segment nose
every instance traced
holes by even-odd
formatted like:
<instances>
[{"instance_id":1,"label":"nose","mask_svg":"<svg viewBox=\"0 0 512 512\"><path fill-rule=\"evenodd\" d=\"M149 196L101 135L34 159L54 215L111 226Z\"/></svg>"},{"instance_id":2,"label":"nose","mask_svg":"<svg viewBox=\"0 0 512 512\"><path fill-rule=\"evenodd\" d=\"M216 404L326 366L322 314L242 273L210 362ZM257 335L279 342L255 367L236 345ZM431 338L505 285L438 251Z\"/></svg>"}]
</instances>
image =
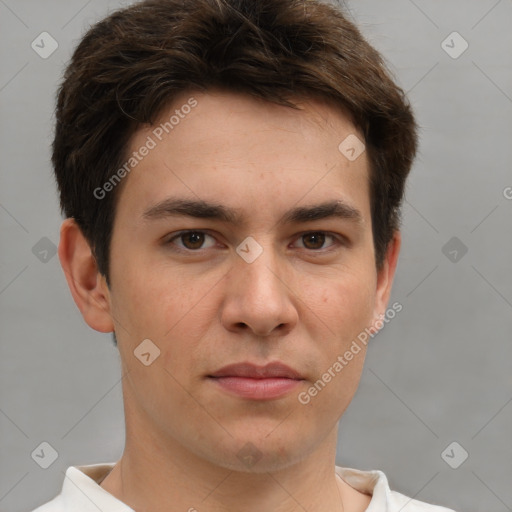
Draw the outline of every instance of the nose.
<instances>
[{"instance_id":1,"label":"nose","mask_svg":"<svg viewBox=\"0 0 512 512\"><path fill-rule=\"evenodd\" d=\"M234 332L248 331L258 336L268 336L272 334L278 334L283 335L291 331L298 321L298 314L295 305L297 292L293 290L293 280L291 276L291 270L286 268L286 263L275 256L271 248L265 247L260 255L253 261L249 263L236 254L234 264L226 276L225 295L221 310L221 322L227 330Z\"/></svg>"}]
</instances>

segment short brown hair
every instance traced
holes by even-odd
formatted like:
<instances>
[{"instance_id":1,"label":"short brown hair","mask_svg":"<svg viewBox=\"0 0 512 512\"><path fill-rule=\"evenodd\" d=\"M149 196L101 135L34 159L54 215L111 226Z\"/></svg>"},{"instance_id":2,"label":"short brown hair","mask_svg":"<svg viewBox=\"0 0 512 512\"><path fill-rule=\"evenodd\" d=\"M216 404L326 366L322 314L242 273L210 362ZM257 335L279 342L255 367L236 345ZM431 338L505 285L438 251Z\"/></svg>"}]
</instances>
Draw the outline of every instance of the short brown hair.
<instances>
[{"instance_id":1,"label":"short brown hair","mask_svg":"<svg viewBox=\"0 0 512 512\"><path fill-rule=\"evenodd\" d=\"M102 186L125 161L131 137L140 126L154 123L164 107L183 91L215 88L244 93L296 109L293 99L312 97L333 101L350 114L354 123L364 136L370 169L370 195L376 266L381 268L389 242L400 223L400 209L406 180L416 153L417 129L411 108L402 89L395 84L380 55L363 37L355 25L335 6L315 0L147 0L115 12L89 29L74 52L58 92L52 160L59 189L62 214L75 219L92 248L99 270L109 282L109 249L116 206L121 187L117 187L102 199L95 197L94 190Z\"/></svg>"}]
</instances>

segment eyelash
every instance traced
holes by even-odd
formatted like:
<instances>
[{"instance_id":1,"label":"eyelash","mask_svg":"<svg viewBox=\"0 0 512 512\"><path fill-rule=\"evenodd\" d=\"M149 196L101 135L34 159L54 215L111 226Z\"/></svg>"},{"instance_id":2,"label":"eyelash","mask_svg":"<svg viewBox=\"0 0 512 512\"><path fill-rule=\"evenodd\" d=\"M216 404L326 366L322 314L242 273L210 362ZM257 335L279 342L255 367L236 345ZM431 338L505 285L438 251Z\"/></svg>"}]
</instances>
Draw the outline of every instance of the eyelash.
<instances>
[{"instance_id":1,"label":"eyelash","mask_svg":"<svg viewBox=\"0 0 512 512\"><path fill-rule=\"evenodd\" d=\"M348 244L344 237L320 230L321 231L308 231L299 234L298 238L300 239L306 235L321 234L331 238L335 241L327 250L317 249L310 249L304 248L307 252L325 254L333 250L336 245L341 246L347 246ZM201 253L204 249L194 249L180 248L173 244L174 240L179 239L185 235L193 233L199 233L216 238L206 230L184 230L175 234L164 242L164 245L169 246L175 246L170 250L180 253Z\"/></svg>"}]
</instances>

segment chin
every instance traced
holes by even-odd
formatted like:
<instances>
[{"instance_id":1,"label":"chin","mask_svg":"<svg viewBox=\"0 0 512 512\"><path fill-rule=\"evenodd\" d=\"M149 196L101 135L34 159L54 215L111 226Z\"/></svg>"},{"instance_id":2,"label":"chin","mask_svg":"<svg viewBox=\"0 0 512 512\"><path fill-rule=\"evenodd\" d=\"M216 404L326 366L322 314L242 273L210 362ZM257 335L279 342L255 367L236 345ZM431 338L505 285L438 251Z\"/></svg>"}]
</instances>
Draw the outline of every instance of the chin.
<instances>
[{"instance_id":1,"label":"chin","mask_svg":"<svg viewBox=\"0 0 512 512\"><path fill-rule=\"evenodd\" d=\"M210 454L209 460L219 466L232 471L260 474L283 470L302 461L317 448L317 444L312 442L313 436L304 436L304 432L291 432L283 428L278 436L277 431L285 425L286 420L281 424L273 422L272 427L263 429L253 425L251 428L235 433L228 429L233 436L224 438L222 442L212 442L209 446L208 450ZM218 448L212 453L212 446ZM218 447L222 447L220 454Z\"/></svg>"}]
</instances>

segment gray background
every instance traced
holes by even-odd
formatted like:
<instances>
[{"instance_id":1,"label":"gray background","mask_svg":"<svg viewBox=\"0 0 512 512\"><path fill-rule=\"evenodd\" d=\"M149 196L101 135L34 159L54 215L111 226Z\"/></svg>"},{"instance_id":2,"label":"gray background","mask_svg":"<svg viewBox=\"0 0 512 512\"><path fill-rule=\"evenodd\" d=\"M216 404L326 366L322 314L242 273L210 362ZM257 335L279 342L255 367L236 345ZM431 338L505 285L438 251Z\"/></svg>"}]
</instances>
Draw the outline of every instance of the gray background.
<instances>
[{"instance_id":1,"label":"gray background","mask_svg":"<svg viewBox=\"0 0 512 512\"><path fill-rule=\"evenodd\" d=\"M403 310L373 339L358 394L341 421L337 464L362 469L381 469L387 474L392 488L421 500L442 504L460 511L500 512L512 509L512 279L510 269L512 254L512 196L512 125L512 0L353 0L346 5L368 39L383 53L401 86L408 92L421 128L421 150L409 180L404 208L403 245L391 301L403 303ZM68 465L114 461L121 456L124 440L119 361L109 335L97 333L85 324L70 295L57 256L40 252L52 242L58 245L60 218L49 158L53 127L54 95L63 70L74 46L88 25L128 2L85 0L20 1L0 0L0 101L1 159L0 206L1 240L0 273L0 511L28 511L58 494ZM44 440L58 451L58 459L46 471L35 463L30 454ZM42 31L48 31L60 46L48 59L42 59L30 46ZM440 455L454 440L470 455L458 469L452 469ZM441 43L455 30L470 44L459 58L448 56ZM451 465L461 460L462 448L449 452ZM452 52L461 50L461 40L447 39ZM458 245L444 247L453 236L459 238ZM461 243L469 250L462 257Z\"/></svg>"}]
</instances>

